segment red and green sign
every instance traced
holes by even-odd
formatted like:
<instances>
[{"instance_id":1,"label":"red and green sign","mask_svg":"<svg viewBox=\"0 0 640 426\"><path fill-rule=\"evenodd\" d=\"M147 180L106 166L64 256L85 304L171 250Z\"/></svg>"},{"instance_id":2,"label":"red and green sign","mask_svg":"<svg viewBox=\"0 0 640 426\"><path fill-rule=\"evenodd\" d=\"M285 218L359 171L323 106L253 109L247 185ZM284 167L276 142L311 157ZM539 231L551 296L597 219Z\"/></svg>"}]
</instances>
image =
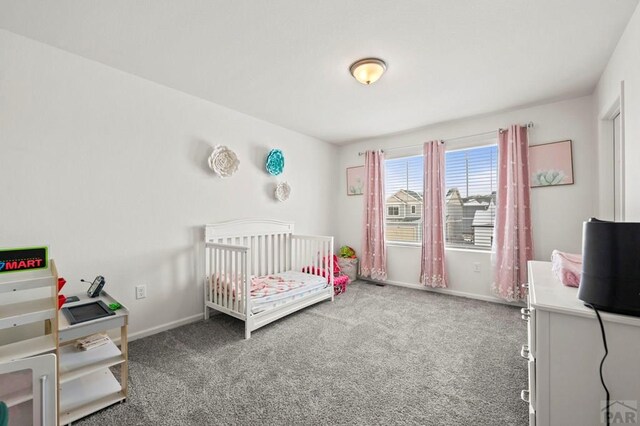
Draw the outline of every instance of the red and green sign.
<instances>
[{"instance_id":1,"label":"red and green sign","mask_svg":"<svg viewBox=\"0 0 640 426\"><path fill-rule=\"evenodd\" d=\"M46 269L48 266L48 247L31 247L29 248L0 249L0 274L7 273L25 271L37 269Z\"/></svg>"}]
</instances>

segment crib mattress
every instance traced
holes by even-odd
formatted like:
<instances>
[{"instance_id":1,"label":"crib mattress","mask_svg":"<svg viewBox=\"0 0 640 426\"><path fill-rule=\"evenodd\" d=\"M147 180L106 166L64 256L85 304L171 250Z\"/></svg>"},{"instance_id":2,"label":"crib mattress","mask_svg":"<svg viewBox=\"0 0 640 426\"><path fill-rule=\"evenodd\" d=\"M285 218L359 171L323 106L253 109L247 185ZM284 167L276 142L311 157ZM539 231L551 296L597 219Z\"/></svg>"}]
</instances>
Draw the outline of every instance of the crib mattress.
<instances>
[{"instance_id":1,"label":"crib mattress","mask_svg":"<svg viewBox=\"0 0 640 426\"><path fill-rule=\"evenodd\" d=\"M325 277L310 274L296 271L288 271L280 273L257 277L252 277L251 282L251 312L256 314L286 303L293 300L301 298L325 288L329 285ZM222 287L217 290L223 292L229 291L232 298L235 298L235 291L231 290L227 290L227 283L223 280L218 280L218 284Z\"/></svg>"},{"instance_id":2,"label":"crib mattress","mask_svg":"<svg viewBox=\"0 0 640 426\"><path fill-rule=\"evenodd\" d=\"M252 313L256 314L306 296L327 287L328 285L326 278L301 272L293 271L287 271L285 272L271 275L267 277L277 277L287 282L296 282L291 288L285 291L269 294L263 296L252 294L251 305L251 309ZM258 280L265 279L266 277L255 277L254 283Z\"/></svg>"}]
</instances>

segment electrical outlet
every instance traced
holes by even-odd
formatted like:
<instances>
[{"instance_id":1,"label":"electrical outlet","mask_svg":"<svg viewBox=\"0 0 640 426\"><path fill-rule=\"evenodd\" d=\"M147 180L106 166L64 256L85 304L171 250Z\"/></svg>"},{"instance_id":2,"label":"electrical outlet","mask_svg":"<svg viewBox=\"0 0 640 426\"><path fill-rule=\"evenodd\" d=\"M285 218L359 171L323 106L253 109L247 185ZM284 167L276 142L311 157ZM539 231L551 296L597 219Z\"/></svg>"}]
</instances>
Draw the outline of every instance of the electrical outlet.
<instances>
[{"instance_id":1,"label":"electrical outlet","mask_svg":"<svg viewBox=\"0 0 640 426\"><path fill-rule=\"evenodd\" d=\"M474 272L480 272L481 270L481 264L479 262L475 262L474 265Z\"/></svg>"},{"instance_id":2,"label":"electrical outlet","mask_svg":"<svg viewBox=\"0 0 640 426\"><path fill-rule=\"evenodd\" d=\"M136 299L141 299L146 298L147 294L146 289L146 285L139 285L135 287L136 293Z\"/></svg>"}]
</instances>

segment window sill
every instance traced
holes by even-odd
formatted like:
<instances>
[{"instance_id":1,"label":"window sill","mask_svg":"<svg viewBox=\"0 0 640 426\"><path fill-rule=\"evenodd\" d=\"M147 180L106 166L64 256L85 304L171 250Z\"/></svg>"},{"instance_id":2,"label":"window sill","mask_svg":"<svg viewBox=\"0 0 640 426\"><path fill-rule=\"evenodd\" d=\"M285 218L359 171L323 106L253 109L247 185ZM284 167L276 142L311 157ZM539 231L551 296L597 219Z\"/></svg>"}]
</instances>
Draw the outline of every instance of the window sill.
<instances>
[{"instance_id":1,"label":"window sill","mask_svg":"<svg viewBox=\"0 0 640 426\"><path fill-rule=\"evenodd\" d=\"M484 253L489 255L493 252L490 250L477 249L467 248L449 247L445 247L445 251L463 252L478 253Z\"/></svg>"},{"instance_id":2,"label":"window sill","mask_svg":"<svg viewBox=\"0 0 640 426\"><path fill-rule=\"evenodd\" d=\"M458 252L463 252L485 254L489 255L492 253L491 250L487 250L467 248L445 247L445 251ZM385 242L385 245L388 247L414 248L421 248L421 243L399 242Z\"/></svg>"},{"instance_id":3,"label":"window sill","mask_svg":"<svg viewBox=\"0 0 640 426\"><path fill-rule=\"evenodd\" d=\"M385 245L389 247L396 247L415 248L421 248L421 243L403 242L397 242L393 241L395 242L385 242Z\"/></svg>"}]
</instances>

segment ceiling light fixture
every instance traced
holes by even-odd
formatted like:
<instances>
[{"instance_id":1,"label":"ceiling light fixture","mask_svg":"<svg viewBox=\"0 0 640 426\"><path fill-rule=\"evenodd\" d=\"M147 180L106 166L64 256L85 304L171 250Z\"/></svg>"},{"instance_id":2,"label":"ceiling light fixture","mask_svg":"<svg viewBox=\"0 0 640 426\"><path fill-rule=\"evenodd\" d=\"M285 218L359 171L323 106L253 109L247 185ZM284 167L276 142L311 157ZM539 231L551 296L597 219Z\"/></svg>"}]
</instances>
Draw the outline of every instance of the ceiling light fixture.
<instances>
[{"instance_id":1,"label":"ceiling light fixture","mask_svg":"<svg viewBox=\"0 0 640 426\"><path fill-rule=\"evenodd\" d=\"M376 58L367 58L356 61L352 64L349 69L354 78L362 84L369 85L375 82L383 75L387 68L386 64L383 60Z\"/></svg>"}]
</instances>

